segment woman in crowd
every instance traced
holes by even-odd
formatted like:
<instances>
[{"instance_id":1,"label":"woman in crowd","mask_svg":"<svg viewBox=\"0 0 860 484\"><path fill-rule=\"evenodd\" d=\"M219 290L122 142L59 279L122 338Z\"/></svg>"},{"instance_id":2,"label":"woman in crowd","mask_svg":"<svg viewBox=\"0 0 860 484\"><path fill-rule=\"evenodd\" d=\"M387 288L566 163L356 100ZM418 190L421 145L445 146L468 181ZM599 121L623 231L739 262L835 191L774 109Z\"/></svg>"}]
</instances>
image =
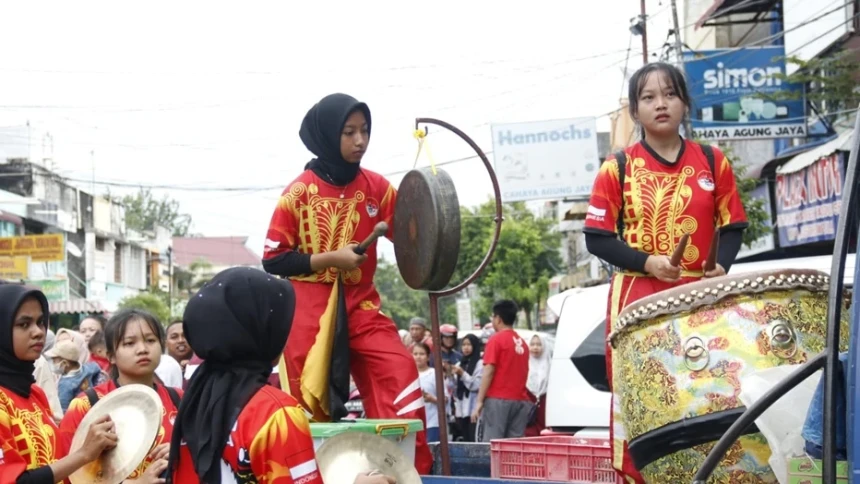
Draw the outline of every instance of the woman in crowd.
<instances>
[{"instance_id":1,"label":"woman in crowd","mask_svg":"<svg viewBox=\"0 0 860 484\"><path fill-rule=\"evenodd\" d=\"M100 376L100 368L90 365L82 368L79 361L79 349L71 340L62 340L44 355L49 358L57 380L58 395L63 414L67 411L72 399L80 393L99 384Z\"/></svg>"},{"instance_id":2,"label":"woman in crowd","mask_svg":"<svg viewBox=\"0 0 860 484\"><path fill-rule=\"evenodd\" d=\"M103 450L113 448L117 441L114 425L107 416L98 420L89 428L83 446L70 455L61 439L45 394L34 382L34 363L40 356L45 343L46 323L49 319L48 301L41 291L16 284L0 283L0 484L51 484L62 481L80 468L98 458Z\"/></svg>"},{"instance_id":3,"label":"woman in crowd","mask_svg":"<svg viewBox=\"0 0 860 484\"><path fill-rule=\"evenodd\" d=\"M235 482L265 482L275 484L315 484L323 483L316 462L308 418L295 399L267 383L273 365L279 358L289 335L295 310L295 296L291 283L250 268L232 268L219 273L189 301L184 314L185 337L203 361L193 374L176 419L175 431L172 438L168 471L169 481L179 484ZM355 480L356 484L385 484L395 482L385 477L360 475Z\"/></svg>"},{"instance_id":4,"label":"woman in crowd","mask_svg":"<svg viewBox=\"0 0 860 484\"><path fill-rule=\"evenodd\" d=\"M686 140L679 135L679 127L689 114L690 100L685 79L677 67L664 63L650 63L638 70L629 81L629 112L642 128L643 140L608 158L601 166L595 180L585 221L586 246L590 253L619 268L612 277L606 323L607 334L624 307L644 297L706 277L718 277L728 272L741 246L742 232L748 225L730 162L718 149ZM638 482L643 481L629 456L624 438L615 438L612 423L614 467L622 474ZM719 252L715 268L705 273L704 268L714 234L720 232ZM689 242L678 265L673 265L670 258L684 234L689 234ZM611 384L611 348L607 345L607 369Z\"/></svg>"},{"instance_id":5,"label":"woman in crowd","mask_svg":"<svg viewBox=\"0 0 860 484\"><path fill-rule=\"evenodd\" d=\"M79 332L87 343L89 343L92 337L99 331L104 332L107 321L105 317L97 314L93 314L86 317L79 325Z\"/></svg>"},{"instance_id":6,"label":"woman in crowd","mask_svg":"<svg viewBox=\"0 0 860 484\"><path fill-rule=\"evenodd\" d=\"M58 383L51 361L44 355L54 346L55 336L53 330L47 329L45 344L41 356L34 362L34 376L36 383L44 392L48 400L53 416L54 421L58 424L63 415L63 411L58 394Z\"/></svg>"},{"instance_id":7,"label":"woman in crowd","mask_svg":"<svg viewBox=\"0 0 860 484\"><path fill-rule=\"evenodd\" d=\"M60 430L64 437L70 442L80 423L86 414L98 400L124 385L139 384L153 388L159 396L164 408L162 421L151 453L127 479L140 483L156 483L165 482L158 477L167 467L167 452L173 429L173 422L177 414L181 390L166 387L155 382L155 370L159 363L164 347L164 329L156 317L145 311L136 309L125 309L117 313L108 321L105 330L108 357L112 365L109 381L85 392L74 399L60 424Z\"/></svg>"},{"instance_id":8,"label":"woman in crowd","mask_svg":"<svg viewBox=\"0 0 860 484\"><path fill-rule=\"evenodd\" d=\"M471 417L476 405L477 397L481 382L483 366L481 355L482 342L476 335L468 334L461 340L460 347L462 357L459 363L451 369L456 378L456 386L454 404L454 412L456 419L456 424L459 434L465 442L475 442L476 438L475 424L471 423Z\"/></svg>"},{"instance_id":9,"label":"woman in crowd","mask_svg":"<svg viewBox=\"0 0 860 484\"><path fill-rule=\"evenodd\" d=\"M529 363L529 373L527 381L527 388L536 405L535 417L526 430L525 436L538 436L546 427L546 397L550 367L553 349L552 343L540 333L536 333L531 339L529 343L530 358Z\"/></svg>"},{"instance_id":10,"label":"woman in crowd","mask_svg":"<svg viewBox=\"0 0 860 484\"><path fill-rule=\"evenodd\" d=\"M78 348L78 361L81 367L81 371L86 374L99 373L95 379L95 384L101 384L105 382L109 379L108 373L102 370L98 363L92 361L91 354L87 340L82 334L76 331L62 328L57 331L55 345L63 341L72 341Z\"/></svg>"}]
</instances>

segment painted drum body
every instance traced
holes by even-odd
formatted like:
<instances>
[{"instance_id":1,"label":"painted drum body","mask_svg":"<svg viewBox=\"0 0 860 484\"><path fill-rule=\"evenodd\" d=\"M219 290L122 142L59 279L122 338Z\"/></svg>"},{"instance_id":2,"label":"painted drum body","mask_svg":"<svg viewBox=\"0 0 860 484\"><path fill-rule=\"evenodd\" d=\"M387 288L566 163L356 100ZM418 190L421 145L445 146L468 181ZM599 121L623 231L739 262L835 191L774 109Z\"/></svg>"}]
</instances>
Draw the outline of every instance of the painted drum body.
<instances>
[{"instance_id":1,"label":"painted drum body","mask_svg":"<svg viewBox=\"0 0 860 484\"><path fill-rule=\"evenodd\" d=\"M614 416L616 435L626 436L634 462L647 482L690 482L717 440L745 410L739 398L742 378L754 371L789 364L800 364L825 349L828 276L820 271L783 270L763 272L703 280L649 296L629 306L620 314L609 338L613 348L612 366L615 400ZM768 464L770 450L765 439L754 426L733 445L712 476L713 482L778 482ZM849 334L848 311L842 311L841 350L846 352Z\"/></svg>"}]
</instances>

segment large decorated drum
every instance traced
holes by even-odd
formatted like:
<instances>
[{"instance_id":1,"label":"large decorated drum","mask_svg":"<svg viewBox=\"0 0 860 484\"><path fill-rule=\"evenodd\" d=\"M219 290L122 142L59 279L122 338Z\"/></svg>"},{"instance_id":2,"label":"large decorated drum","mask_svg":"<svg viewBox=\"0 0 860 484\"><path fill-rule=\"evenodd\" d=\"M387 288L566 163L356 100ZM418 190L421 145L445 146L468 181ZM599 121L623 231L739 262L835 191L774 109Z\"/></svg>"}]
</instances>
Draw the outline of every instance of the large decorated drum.
<instances>
[{"instance_id":1,"label":"large decorated drum","mask_svg":"<svg viewBox=\"0 0 860 484\"><path fill-rule=\"evenodd\" d=\"M702 280L653 295L630 305L620 314L609 338L612 349L615 435L627 437L631 457L645 480L652 483L690 482L715 443L745 409L739 399L741 378L754 371L783 365L801 363L825 349L828 276L818 271L785 270L764 272ZM713 474L713 482L777 483L769 464L770 450L764 438L753 425L730 449ZM842 352L848 349L848 311L842 311L841 334Z\"/></svg>"}]
</instances>

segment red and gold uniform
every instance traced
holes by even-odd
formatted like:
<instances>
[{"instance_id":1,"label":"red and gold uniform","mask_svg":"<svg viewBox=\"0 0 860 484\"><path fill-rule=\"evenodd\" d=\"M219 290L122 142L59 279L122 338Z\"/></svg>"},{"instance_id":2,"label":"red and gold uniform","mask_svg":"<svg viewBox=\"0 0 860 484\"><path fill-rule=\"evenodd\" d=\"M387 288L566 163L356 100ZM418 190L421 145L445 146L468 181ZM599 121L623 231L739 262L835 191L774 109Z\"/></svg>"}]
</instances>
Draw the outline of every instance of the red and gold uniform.
<instances>
[{"instance_id":1,"label":"red and gold uniform","mask_svg":"<svg viewBox=\"0 0 860 484\"><path fill-rule=\"evenodd\" d=\"M425 420L424 404L414 360L403 345L394 322L380 311L381 301L373 282L377 259L376 244L372 244L366 252L367 260L355 270L343 271L333 268L311 274L290 277L300 309L296 311L285 355L280 385L311 412L315 421L329 421L329 374L339 294L338 278L342 279L348 323L350 370L360 391L368 418L396 418ZM283 191L268 231L264 259L272 259L290 250L311 255L335 251L353 243L360 243L372 233L375 225L383 221L392 226L397 191L383 176L363 168L353 181L342 187L332 185L310 170L306 170ZM416 467L424 472L429 471L432 461L423 431L417 437ZM390 228L387 238L393 238Z\"/></svg>"},{"instance_id":2,"label":"red and gold uniform","mask_svg":"<svg viewBox=\"0 0 860 484\"><path fill-rule=\"evenodd\" d=\"M24 398L0 386L0 484L14 484L20 475L26 471L52 464L66 455L67 450L59 436L59 430L54 422L47 398L41 388L33 384L29 398Z\"/></svg>"},{"instance_id":3,"label":"red and gold uniform","mask_svg":"<svg viewBox=\"0 0 860 484\"><path fill-rule=\"evenodd\" d=\"M82 394L72 400L60 424L60 432L66 445L70 445L75 433L84 417L91 408L89 400L86 394ZM174 404L166 388L162 385L156 384L155 389L163 405L162 424L159 429L155 440L153 444L152 449L163 443L169 443L173 432L173 426L178 410ZM105 383L94 387L94 391L100 400L119 387L113 379ZM140 477L151 463L151 459L148 455L141 464L127 479L134 479ZM181 390L175 389L181 398Z\"/></svg>"},{"instance_id":4,"label":"red and gold uniform","mask_svg":"<svg viewBox=\"0 0 860 484\"><path fill-rule=\"evenodd\" d=\"M689 234L690 239L681 261L681 279L673 283L663 282L648 274L623 270L616 272L611 281L606 328L607 336L618 314L628 305L652 294L700 279L715 231L746 227L747 222L730 163L718 149L714 147L714 173L700 145L684 139L677 163L668 163L642 142L625 149L627 156L623 197L623 209L618 163L612 155L601 166L592 191L584 231L593 234L616 236L619 216L623 218L623 239L630 248L651 255L671 256L684 233ZM611 432L613 443L613 465L632 481L642 481L627 453L627 441L623 425L615 425L617 399L613 397ZM607 375L612 383L611 348L607 345Z\"/></svg>"},{"instance_id":5,"label":"red and gold uniform","mask_svg":"<svg viewBox=\"0 0 860 484\"><path fill-rule=\"evenodd\" d=\"M263 483L274 484L323 484L322 479L316 464L313 441L307 416L294 398L270 386L264 386L251 398L239 414L223 453L223 462L227 467L222 466L222 483L249 484ZM174 483L199 482L188 449L183 446ZM265 476L259 480L254 476Z\"/></svg>"}]
</instances>

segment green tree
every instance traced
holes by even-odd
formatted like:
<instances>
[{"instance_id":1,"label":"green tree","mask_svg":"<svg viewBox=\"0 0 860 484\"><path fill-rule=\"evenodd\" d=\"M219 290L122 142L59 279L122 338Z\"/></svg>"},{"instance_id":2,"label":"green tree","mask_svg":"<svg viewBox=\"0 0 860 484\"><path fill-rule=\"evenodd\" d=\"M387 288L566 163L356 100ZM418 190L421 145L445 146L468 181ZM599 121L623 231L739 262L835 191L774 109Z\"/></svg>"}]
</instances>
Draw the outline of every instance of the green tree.
<instances>
[{"instance_id":1,"label":"green tree","mask_svg":"<svg viewBox=\"0 0 860 484\"><path fill-rule=\"evenodd\" d=\"M521 202L503 205L504 219L498 245L491 261L475 282L479 289L480 299L472 308L478 320L485 321L490 315L492 302L497 299L505 298L514 300L525 311L527 327L532 328L531 314L540 297L545 294L548 279L559 272L561 264L561 234L555 230L556 220L537 217ZM452 283L457 284L473 273L485 256L492 238L495 225L495 203L491 200L477 207L461 209L462 230L460 254Z\"/></svg>"},{"instance_id":2,"label":"green tree","mask_svg":"<svg viewBox=\"0 0 860 484\"><path fill-rule=\"evenodd\" d=\"M184 236L188 235L192 220L190 215L181 213L177 201L165 196L159 200L154 197L150 189L142 189L135 195L127 195L118 201L125 206L126 223L127 227L138 231L151 230L156 224L168 228L174 236Z\"/></svg>"},{"instance_id":3,"label":"green tree","mask_svg":"<svg viewBox=\"0 0 860 484\"><path fill-rule=\"evenodd\" d=\"M374 283L380 295L382 302L382 311L393 320L400 329L408 329L410 319L414 317L423 317L429 321L430 314L429 295L426 291L417 291L410 288L402 278L397 265L381 257L378 262ZM439 300L439 320L440 324L448 323L457 325L456 303L454 297Z\"/></svg>"},{"instance_id":4,"label":"green tree","mask_svg":"<svg viewBox=\"0 0 860 484\"><path fill-rule=\"evenodd\" d=\"M770 217L770 207L765 204L765 200L752 198L752 192L759 184L758 180L745 177L747 165L736 160L730 147L724 146L720 149L730 161L735 175L737 188L749 223L748 227L743 233L743 244L749 247L758 239L772 232L773 228L768 226L767 223Z\"/></svg>"},{"instance_id":5,"label":"green tree","mask_svg":"<svg viewBox=\"0 0 860 484\"><path fill-rule=\"evenodd\" d=\"M168 306L160 296L152 293L145 292L124 298L118 305L120 309L130 309L132 308L145 310L158 317L162 324L166 324L169 320L171 315Z\"/></svg>"},{"instance_id":6,"label":"green tree","mask_svg":"<svg viewBox=\"0 0 860 484\"><path fill-rule=\"evenodd\" d=\"M856 88L860 80L860 63L855 59L856 53L845 50L826 57L820 57L808 60L804 60L790 55L784 59L786 63L797 65L798 69L790 75L776 73L775 77L785 81L802 84L807 88L804 93L794 92L780 92L774 99L801 99L805 95L806 99L820 110L822 115L828 117L830 122L834 122L838 117L837 112L856 108L860 102L860 91Z\"/></svg>"}]
</instances>

